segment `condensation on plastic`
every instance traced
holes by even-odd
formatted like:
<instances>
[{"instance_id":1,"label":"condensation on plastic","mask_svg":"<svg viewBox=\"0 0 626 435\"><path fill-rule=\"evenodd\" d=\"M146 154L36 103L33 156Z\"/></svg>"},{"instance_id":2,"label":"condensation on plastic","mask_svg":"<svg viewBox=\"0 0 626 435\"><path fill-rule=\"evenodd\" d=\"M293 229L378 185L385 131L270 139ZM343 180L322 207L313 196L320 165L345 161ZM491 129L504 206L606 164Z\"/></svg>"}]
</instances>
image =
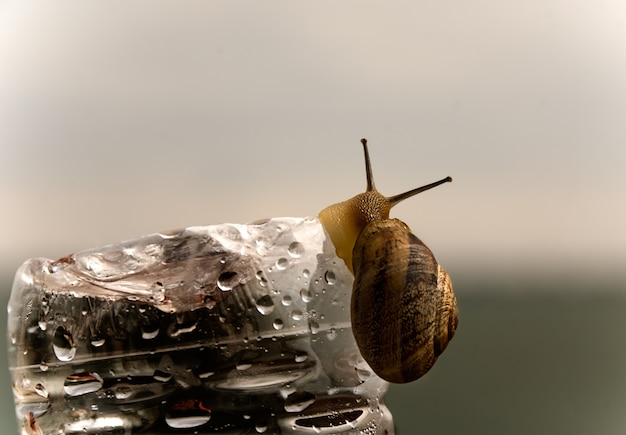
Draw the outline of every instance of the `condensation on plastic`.
<instances>
[{"instance_id":1,"label":"condensation on plastic","mask_svg":"<svg viewBox=\"0 0 626 435\"><path fill-rule=\"evenodd\" d=\"M275 218L247 225L227 224L192 227L174 232L160 233L113 245L79 252L54 261L39 258L27 260L16 274L9 305L9 355L17 414L23 434L134 433L344 433L349 434L393 433L391 414L381 401L388 385L372 372L359 353L351 331L349 311L353 277L335 251L319 221L313 218Z\"/></svg>"}]
</instances>

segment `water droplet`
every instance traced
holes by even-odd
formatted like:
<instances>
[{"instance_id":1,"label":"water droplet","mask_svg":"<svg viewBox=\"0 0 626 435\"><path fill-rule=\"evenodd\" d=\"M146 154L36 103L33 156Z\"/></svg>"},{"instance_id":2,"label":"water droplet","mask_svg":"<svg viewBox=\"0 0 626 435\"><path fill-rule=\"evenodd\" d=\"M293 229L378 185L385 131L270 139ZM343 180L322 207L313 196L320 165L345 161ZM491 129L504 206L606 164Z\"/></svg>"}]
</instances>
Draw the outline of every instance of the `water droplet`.
<instances>
[{"instance_id":1,"label":"water droplet","mask_svg":"<svg viewBox=\"0 0 626 435\"><path fill-rule=\"evenodd\" d=\"M230 271L226 271L221 274L218 278L217 283L218 288L223 291L227 291L231 290L238 285L240 280L239 276L236 272Z\"/></svg>"},{"instance_id":2,"label":"water droplet","mask_svg":"<svg viewBox=\"0 0 626 435\"><path fill-rule=\"evenodd\" d=\"M75 355L76 351L76 346L74 342L73 338L70 332L66 330L63 326L59 326L56 331L53 340L53 349L56 356L60 361L69 361L73 359Z\"/></svg>"},{"instance_id":3,"label":"water droplet","mask_svg":"<svg viewBox=\"0 0 626 435\"><path fill-rule=\"evenodd\" d=\"M291 305L293 301L291 296L290 295L286 295L282 297L281 302L283 306L287 306Z\"/></svg>"},{"instance_id":4,"label":"water droplet","mask_svg":"<svg viewBox=\"0 0 626 435\"><path fill-rule=\"evenodd\" d=\"M290 384L286 384L284 387L280 388L279 392L283 399L285 399L290 395L296 391L296 388L294 387Z\"/></svg>"},{"instance_id":5,"label":"water droplet","mask_svg":"<svg viewBox=\"0 0 626 435\"><path fill-rule=\"evenodd\" d=\"M336 282L336 277L334 272L329 270L328 272L327 270L324 276L326 281L329 285L334 285Z\"/></svg>"},{"instance_id":6,"label":"water droplet","mask_svg":"<svg viewBox=\"0 0 626 435\"><path fill-rule=\"evenodd\" d=\"M319 332L320 328L320 327L317 321L313 320L311 320L310 323L310 329L312 334L316 334Z\"/></svg>"},{"instance_id":7,"label":"water droplet","mask_svg":"<svg viewBox=\"0 0 626 435\"><path fill-rule=\"evenodd\" d=\"M288 248L288 252L291 257L295 258L299 258L303 255L305 251L304 246L300 243L296 241L290 244Z\"/></svg>"},{"instance_id":8,"label":"water droplet","mask_svg":"<svg viewBox=\"0 0 626 435\"><path fill-rule=\"evenodd\" d=\"M105 339L103 338L96 337L92 338L90 342L93 347L100 347L105 344Z\"/></svg>"},{"instance_id":9,"label":"water droplet","mask_svg":"<svg viewBox=\"0 0 626 435\"><path fill-rule=\"evenodd\" d=\"M312 293L307 289L304 288L300 290L300 295L303 302L307 303L311 301L312 301L313 297Z\"/></svg>"},{"instance_id":10,"label":"water droplet","mask_svg":"<svg viewBox=\"0 0 626 435\"><path fill-rule=\"evenodd\" d=\"M103 386L103 380L96 372L81 372L70 375L65 379L64 386L64 391L66 395L74 397L97 391Z\"/></svg>"},{"instance_id":11,"label":"water droplet","mask_svg":"<svg viewBox=\"0 0 626 435\"><path fill-rule=\"evenodd\" d=\"M133 394L134 393L133 389L130 385L122 384L123 385L118 385L115 389L115 398L119 400L124 400L130 398Z\"/></svg>"},{"instance_id":12,"label":"water droplet","mask_svg":"<svg viewBox=\"0 0 626 435\"><path fill-rule=\"evenodd\" d=\"M268 295L264 295L256 301L256 307L259 312L263 315L266 315L271 313L274 309L274 304L270 296Z\"/></svg>"},{"instance_id":13,"label":"water droplet","mask_svg":"<svg viewBox=\"0 0 626 435\"><path fill-rule=\"evenodd\" d=\"M302 311L298 310L293 310L292 315L292 319L298 321L296 320L300 320L303 318L303 314Z\"/></svg>"},{"instance_id":14,"label":"water droplet","mask_svg":"<svg viewBox=\"0 0 626 435\"><path fill-rule=\"evenodd\" d=\"M306 392L295 392L287 397L285 401L284 406L285 411L290 412L301 412L309 406L315 401L315 397L312 393Z\"/></svg>"},{"instance_id":15,"label":"water droplet","mask_svg":"<svg viewBox=\"0 0 626 435\"><path fill-rule=\"evenodd\" d=\"M259 285L262 287L266 287L268 283L268 281L263 271L262 270L258 270L255 275L256 279L259 281Z\"/></svg>"},{"instance_id":16,"label":"water droplet","mask_svg":"<svg viewBox=\"0 0 626 435\"><path fill-rule=\"evenodd\" d=\"M278 259L276 263L276 268L279 270L285 270L289 264L288 260L285 258L282 257Z\"/></svg>"},{"instance_id":17,"label":"water droplet","mask_svg":"<svg viewBox=\"0 0 626 435\"><path fill-rule=\"evenodd\" d=\"M304 269L302 273L305 278L309 278L310 276L310 271L308 269Z\"/></svg>"},{"instance_id":18,"label":"water droplet","mask_svg":"<svg viewBox=\"0 0 626 435\"><path fill-rule=\"evenodd\" d=\"M39 328L43 331L45 331L47 328L47 322L44 320L40 320L38 323Z\"/></svg>"},{"instance_id":19,"label":"water droplet","mask_svg":"<svg viewBox=\"0 0 626 435\"><path fill-rule=\"evenodd\" d=\"M167 382L172 379L172 375L171 374L165 371L158 369L154 371L153 376L154 379L160 382Z\"/></svg>"},{"instance_id":20,"label":"water droplet","mask_svg":"<svg viewBox=\"0 0 626 435\"><path fill-rule=\"evenodd\" d=\"M158 326L150 325L151 327L142 326L141 331L141 335L142 339L149 340L156 338L158 335L160 330Z\"/></svg>"},{"instance_id":21,"label":"water droplet","mask_svg":"<svg viewBox=\"0 0 626 435\"><path fill-rule=\"evenodd\" d=\"M283 319L276 319L273 321L273 325L274 329L279 330L280 330L283 328L284 324L282 320Z\"/></svg>"},{"instance_id":22,"label":"water droplet","mask_svg":"<svg viewBox=\"0 0 626 435\"><path fill-rule=\"evenodd\" d=\"M308 353L303 351L299 351L295 353L294 360L298 363L306 361L308 358Z\"/></svg>"},{"instance_id":23,"label":"water droplet","mask_svg":"<svg viewBox=\"0 0 626 435\"><path fill-rule=\"evenodd\" d=\"M255 429L257 433L263 433L267 431L268 427L269 426L267 421L263 420L261 420L257 422L255 426Z\"/></svg>"},{"instance_id":24,"label":"water droplet","mask_svg":"<svg viewBox=\"0 0 626 435\"><path fill-rule=\"evenodd\" d=\"M362 383L365 382L371 377L372 373L368 370L361 369L357 369L357 376Z\"/></svg>"},{"instance_id":25,"label":"water droplet","mask_svg":"<svg viewBox=\"0 0 626 435\"><path fill-rule=\"evenodd\" d=\"M335 328L330 328L326 335L328 340L331 341L335 340L337 337L337 333Z\"/></svg>"},{"instance_id":26,"label":"water droplet","mask_svg":"<svg viewBox=\"0 0 626 435\"><path fill-rule=\"evenodd\" d=\"M46 362L41 362L39 367L42 372L46 372L49 368L49 367Z\"/></svg>"},{"instance_id":27,"label":"water droplet","mask_svg":"<svg viewBox=\"0 0 626 435\"><path fill-rule=\"evenodd\" d=\"M48 392L44 385L40 383L38 383L34 388L35 392L40 396L44 398L48 398Z\"/></svg>"},{"instance_id":28,"label":"water droplet","mask_svg":"<svg viewBox=\"0 0 626 435\"><path fill-rule=\"evenodd\" d=\"M237 370L241 370L239 371L250 369L248 368L252 367L252 363L250 361L244 360L240 360L242 361L238 361L235 366Z\"/></svg>"},{"instance_id":29,"label":"water droplet","mask_svg":"<svg viewBox=\"0 0 626 435\"><path fill-rule=\"evenodd\" d=\"M165 418L166 423L172 428L177 429L185 429L197 427L205 424L211 419L211 409L199 400L195 399L184 399L172 404L167 410Z\"/></svg>"}]
</instances>

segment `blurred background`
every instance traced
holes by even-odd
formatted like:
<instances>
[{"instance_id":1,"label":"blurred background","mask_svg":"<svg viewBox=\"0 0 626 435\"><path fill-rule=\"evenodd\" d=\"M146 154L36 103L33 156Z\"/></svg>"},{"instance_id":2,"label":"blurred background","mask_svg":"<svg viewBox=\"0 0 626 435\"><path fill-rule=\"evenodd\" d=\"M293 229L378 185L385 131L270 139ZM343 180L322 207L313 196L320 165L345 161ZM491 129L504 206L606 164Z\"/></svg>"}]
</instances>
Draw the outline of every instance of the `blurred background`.
<instances>
[{"instance_id":1,"label":"blurred background","mask_svg":"<svg viewBox=\"0 0 626 435\"><path fill-rule=\"evenodd\" d=\"M451 175L455 181L395 207L393 215L406 221L451 273L460 305L459 332L434 370L414 384L392 387L386 397L400 434L623 434L626 430L626 229L626 4L601 0L494 1L293 2L189 1L28 2L0 0L0 304L6 305L15 269L28 257L58 258L73 252L168 229L223 222L243 223L270 216L312 216L326 206L363 191L365 184L360 137L368 137L377 187L385 194L394 194ZM1 417L5 433L16 433L6 359L0 355ZM5 332L6 314L3 309L0 326Z\"/></svg>"}]
</instances>

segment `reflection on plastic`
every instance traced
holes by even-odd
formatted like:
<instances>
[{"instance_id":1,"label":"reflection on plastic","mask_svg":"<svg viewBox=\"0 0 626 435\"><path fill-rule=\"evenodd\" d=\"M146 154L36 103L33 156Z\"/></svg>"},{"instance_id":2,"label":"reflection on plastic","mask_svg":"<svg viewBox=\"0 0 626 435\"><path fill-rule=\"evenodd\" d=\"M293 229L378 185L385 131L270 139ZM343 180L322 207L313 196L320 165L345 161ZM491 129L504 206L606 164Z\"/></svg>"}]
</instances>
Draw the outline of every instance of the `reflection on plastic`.
<instances>
[{"instance_id":1,"label":"reflection on plastic","mask_svg":"<svg viewBox=\"0 0 626 435\"><path fill-rule=\"evenodd\" d=\"M349 306L353 279L316 219L281 218L248 225L228 224L188 228L178 232L151 235L136 240L70 255L57 261L30 259L17 272L9 304L10 363L16 408L22 434L146 433L150 434L255 433L339 433L352 434L393 433L393 419L381 399L388 385L371 372L359 353L350 329Z\"/></svg>"}]
</instances>

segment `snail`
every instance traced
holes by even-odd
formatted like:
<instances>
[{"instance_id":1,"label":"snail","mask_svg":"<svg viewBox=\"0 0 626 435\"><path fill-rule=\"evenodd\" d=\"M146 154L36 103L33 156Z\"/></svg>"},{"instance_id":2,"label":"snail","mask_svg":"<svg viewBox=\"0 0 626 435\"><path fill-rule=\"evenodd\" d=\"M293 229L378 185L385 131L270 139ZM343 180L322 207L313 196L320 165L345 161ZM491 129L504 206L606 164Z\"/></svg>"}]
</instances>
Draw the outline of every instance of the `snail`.
<instances>
[{"instance_id":1,"label":"snail","mask_svg":"<svg viewBox=\"0 0 626 435\"><path fill-rule=\"evenodd\" d=\"M366 140L362 140L366 163L367 191L349 200L323 209L318 218L275 217L247 224L220 224L188 227L73 253L55 261L31 257L17 270L8 305L8 350L16 407L24 433L76 433L87 428L98 430L91 416L75 418L75 410L89 393L97 406L100 400L111 412L124 411L124 399L115 403L98 392L136 385L137 410L160 403L155 412L123 415L110 431L134 433L159 425L213 432L232 426L227 417L215 419L208 415L233 416L233 425L250 424L273 431L283 428L294 433L316 431L339 433L393 432L392 418L383 402L385 380L396 383L410 382L426 374L446 347L457 326L456 303L450 279L429 250L401 221L389 218L390 209L400 201L451 180L447 178L388 198L375 190ZM240 401L254 418L248 423L233 411L232 394L245 398L252 394L254 401ZM202 404L189 413L181 404ZM351 304L351 329L344 307ZM366 361L377 376L363 369ZM353 358L359 350L364 360Z\"/></svg>"},{"instance_id":2,"label":"snail","mask_svg":"<svg viewBox=\"0 0 626 435\"><path fill-rule=\"evenodd\" d=\"M346 201L329 206L319 213L319 219L334 244L338 258L342 258L354 276L351 304L351 318L353 333L362 356L378 376L392 383L406 383L416 380L429 371L454 335L458 322L457 306L450 278L444 268L438 264L431 250L400 220L389 218L390 208L407 198L452 180L450 176L433 183L390 197L383 196L375 188L366 140L362 138L366 168L367 190Z\"/></svg>"}]
</instances>

